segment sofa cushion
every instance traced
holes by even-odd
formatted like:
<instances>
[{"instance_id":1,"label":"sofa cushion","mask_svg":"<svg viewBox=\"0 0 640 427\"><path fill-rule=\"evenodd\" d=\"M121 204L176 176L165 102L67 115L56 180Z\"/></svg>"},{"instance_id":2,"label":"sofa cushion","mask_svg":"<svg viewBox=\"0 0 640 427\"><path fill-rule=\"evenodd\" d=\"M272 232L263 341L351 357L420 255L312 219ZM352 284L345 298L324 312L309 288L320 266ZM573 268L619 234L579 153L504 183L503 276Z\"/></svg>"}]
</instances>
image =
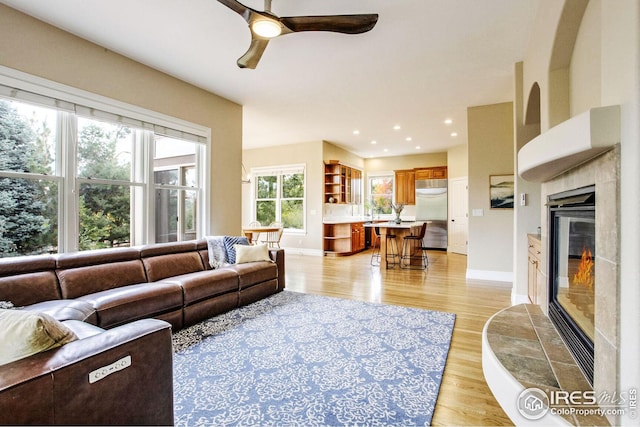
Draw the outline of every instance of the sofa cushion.
<instances>
[{"instance_id":1,"label":"sofa cushion","mask_svg":"<svg viewBox=\"0 0 640 427\"><path fill-rule=\"evenodd\" d=\"M155 282L166 278L205 270L201 258L197 251L191 252L187 252L154 256L143 258L143 262L148 282Z\"/></svg>"},{"instance_id":2,"label":"sofa cushion","mask_svg":"<svg viewBox=\"0 0 640 427\"><path fill-rule=\"evenodd\" d=\"M142 262L138 259L134 260L115 262L108 262L104 264L92 265L74 268L58 269L57 273L63 298L71 299L94 293L139 283L146 282L146 275Z\"/></svg>"},{"instance_id":3,"label":"sofa cushion","mask_svg":"<svg viewBox=\"0 0 640 427\"><path fill-rule=\"evenodd\" d=\"M239 285L240 291L266 281L276 279L278 278L278 271L277 266L274 262L260 261L259 262L255 262L231 265L226 267L223 267L222 270L227 269L237 272L239 279Z\"/></svg>"},{"instance_id":4,"label":"sofa cushion","mask_svg":"<svg viewBox=\"0 0 640 427\"><path fill-rule=\"evenodd\" d=\"M267 244L260 244L256 245L249 246L241 245L235 245L236 257L236 263L239 264L251 262L262 261L271 261L268 249Z\"/></svg>"},{"instance_id":5,"label":"sofa cushion","mask_svg":"<svg viewBox=\"0 0 640 427\"><path fill-rule=\"evenodd\" d=\"M201 300L226 293L239 291L239 281L237 272L226 269L216 269L182 275L168 278L159 283L165 282L178 284L183 288L184 305L186 306Z\"/></svg>"},{"instance_id":6,"label":"sofa cushion","mask_svg":"<svg viewBox=\"0 0 640 427\"><path fill-rule=\"evenodd\" d=\"M78 299L90 303L97 312L98 326L104 328L109 328L138 319L155 317L160 314L181 308L183 304L182 288L176 283L142 283L112 289L80 297Z\"/></svg>"},{"instance_id":7,"label":"sofa cushion","mask_svg":"<svg viewBox=\"0 0 640 427\"><path fill-rule=\"evenodd\" d=\"M47 314L13 309L4 310L0 311L0 365L30 356L37 353L55 348L77 339L76 335L67 327Z\"/></svg>"},{"instance_id":8,"label":"sofa cushion","mask_svg":"<svg viewBox=\"0 0 640 427\"><path fill-rule=\"evenodd\" d=\"M227 262L230 264L236 264L236 256L235 245L249 245L248 239L246 237L232 236L224 236L224 243L227 253Z\"/></svg>"},{"instance_id":9,"label":"sofa cushion","mask_svg":"<svg viewBox=\"0 0 640 427\"><path fill-rule=\"evenodd\" d=\"M62 299L58 300L45 301L27 306L22 309L34 312L40 312L48 315L59 321L75 320L89 323L95 325L97 321L95 310L92 305L85 301Z\"/></svg>"},{"instance_id":10,"label":"sofa cushion","mask_svg":"<svg viewBox=\"0 0 640 427\"><path fill-rule=\"evenodd\" d=\"M55 273L55 258L50 255L35 255L28 256L0 258L0 299L12 302L14 306L24 306L43 301L62 298Z\"/></svg>"}]
</instances>

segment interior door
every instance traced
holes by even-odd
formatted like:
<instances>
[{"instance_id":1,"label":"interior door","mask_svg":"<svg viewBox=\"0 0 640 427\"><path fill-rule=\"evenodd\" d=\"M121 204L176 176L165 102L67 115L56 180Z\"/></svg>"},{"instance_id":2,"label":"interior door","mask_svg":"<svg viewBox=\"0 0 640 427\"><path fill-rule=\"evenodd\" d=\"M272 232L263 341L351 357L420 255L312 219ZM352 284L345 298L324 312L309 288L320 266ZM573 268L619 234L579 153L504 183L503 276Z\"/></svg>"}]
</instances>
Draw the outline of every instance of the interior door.
<instances>
[{"instance_id":1,"label":"interior door","mask_svg":"<svg viewBox=\"0 0 640 427\"><path fill-rule=\"evenodd\" d=\"M467 255L468 231L468 177L449 179L449 242L448 249L452 252Z\"/></svg>"}]
</instances>

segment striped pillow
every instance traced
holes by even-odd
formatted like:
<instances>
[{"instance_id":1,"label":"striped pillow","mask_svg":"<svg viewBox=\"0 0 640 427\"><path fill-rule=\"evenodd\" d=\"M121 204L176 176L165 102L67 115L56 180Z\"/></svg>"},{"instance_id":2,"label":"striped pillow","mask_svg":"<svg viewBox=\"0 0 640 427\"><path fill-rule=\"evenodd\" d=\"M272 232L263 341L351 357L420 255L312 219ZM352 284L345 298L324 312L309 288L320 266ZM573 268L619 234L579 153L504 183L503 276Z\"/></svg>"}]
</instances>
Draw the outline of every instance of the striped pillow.
<instances>
[{"instance_id":1,"label":"striped pillow","mask_svg":"<svg viewBox=\"0 0 640 427\"><path fill-rule=\"evenodd\" d=\"M224 236L224 244L227 254L227 262L230 264L236 264L236 253L234 245L238 244L243 245L249 245L248 239L246 237L232 236Z\"/></svg>"}]
</instances>

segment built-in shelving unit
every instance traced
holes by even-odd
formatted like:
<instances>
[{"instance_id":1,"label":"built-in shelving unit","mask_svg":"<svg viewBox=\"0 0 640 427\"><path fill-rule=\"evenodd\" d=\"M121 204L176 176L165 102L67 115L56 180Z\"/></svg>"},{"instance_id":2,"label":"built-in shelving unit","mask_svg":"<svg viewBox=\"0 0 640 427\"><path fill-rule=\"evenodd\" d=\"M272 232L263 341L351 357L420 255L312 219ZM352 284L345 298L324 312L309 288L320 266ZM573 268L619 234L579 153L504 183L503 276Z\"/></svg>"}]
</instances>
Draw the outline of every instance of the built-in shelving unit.
<instances>
[{"instance_id":1,"label":"built-in shelving unit","mask_svg":"<svg viewBox=\"0 0 640 427\"><path fill-rule=\"evenodd\" d=\"M357 204L361 203L361 189L362 171L343 164L336 160L332 160L324 165L324 203L336 203Z\"/></svg>"}]
</instances>

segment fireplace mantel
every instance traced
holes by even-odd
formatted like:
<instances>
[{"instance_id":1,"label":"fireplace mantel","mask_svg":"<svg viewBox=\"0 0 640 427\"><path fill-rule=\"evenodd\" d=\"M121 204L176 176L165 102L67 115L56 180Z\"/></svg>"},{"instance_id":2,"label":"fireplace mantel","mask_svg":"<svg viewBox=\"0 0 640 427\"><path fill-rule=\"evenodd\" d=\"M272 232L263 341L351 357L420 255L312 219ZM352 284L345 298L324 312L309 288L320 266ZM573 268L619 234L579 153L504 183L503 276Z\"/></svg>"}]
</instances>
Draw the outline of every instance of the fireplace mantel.
<instances>
[{"instance_id":1,"label":"fireplace mantel","mask_svg":"<svg viewBox=\"0 0 640 427\"><path fill-rule=\"evenodd\" d=\"M609 150L616 144L620 142L620 107L617 105L604 107L593 108L586 112L573 117L543 133L526 144L518 153L518 173L523 179L533 182L546 182L563 173Z\"/></svg>"}]
</instances>

